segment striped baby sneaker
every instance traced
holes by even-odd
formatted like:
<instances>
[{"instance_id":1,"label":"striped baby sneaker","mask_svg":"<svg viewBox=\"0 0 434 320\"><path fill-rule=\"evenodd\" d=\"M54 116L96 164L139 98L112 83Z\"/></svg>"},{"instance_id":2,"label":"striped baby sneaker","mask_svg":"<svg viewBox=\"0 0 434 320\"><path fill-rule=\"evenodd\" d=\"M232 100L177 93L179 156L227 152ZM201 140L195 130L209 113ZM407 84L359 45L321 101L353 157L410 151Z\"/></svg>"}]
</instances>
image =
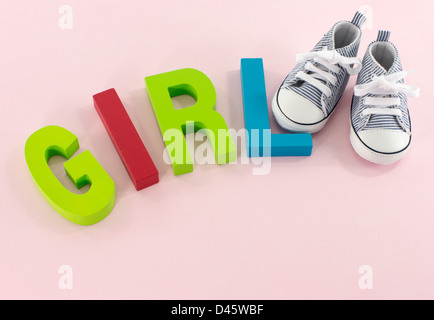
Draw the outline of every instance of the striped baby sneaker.
<instances>
[{"instance_id":1,"label":"striped baby sneaker","mask_svg":"<svg viewBox=\"0 0 434 320\"><path fill-rule=\"evenodd\" d=\"M419 87L406 85L403 80L409 73L402 70L401 62L396 46L389 41L390 32L380 30L377 39L369 45L363 60L363 66L358 76L353 97L350 116L351 123L350 128L350 141L356 152L363 158L369 161L380 164L391 164L402 158L408 150L411 140L411 126L407 96L419 97Z\"/></svg>"},{"instance_id":2,"label":"striped baby sneaker","mask_svg":"<svg viewBox=\"0 0 434 320\"><path fill-rule=\"evenodd\" d=\"M357 74L361 68L361 61L356 56L358 52L362 32L361 27L367 18L362 13L357 12L351 21L339 21L324 36L310 52L298 54L296 56L296 66L286 77L275 94L272 101L272 109L274 116L281 127L290 131L313 133L322 129L334 110L342 95L349 80L349 76Z\"/></svg>"}]
</instances>

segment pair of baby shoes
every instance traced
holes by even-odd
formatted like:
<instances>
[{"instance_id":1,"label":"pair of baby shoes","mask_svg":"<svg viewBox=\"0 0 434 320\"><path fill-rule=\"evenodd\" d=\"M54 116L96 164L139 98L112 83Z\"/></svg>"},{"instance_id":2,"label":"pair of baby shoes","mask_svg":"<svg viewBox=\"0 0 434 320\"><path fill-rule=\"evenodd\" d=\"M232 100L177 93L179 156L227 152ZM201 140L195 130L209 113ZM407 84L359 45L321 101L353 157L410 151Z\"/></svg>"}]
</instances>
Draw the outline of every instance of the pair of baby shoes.
<instances>
[{"instance_id":1,"label":"pair of baby shoes","mask_svg":"<svg viewBox=\"0 0 434 320\"><path fill-rule=\"evenodd\" d=\"M301 132L314 133L322 129L335 109L347 85L350 75L359 74L353 96L350 117L350 141L355 151L362 157L372 162L382 164L390 164L402 158L408 150L411 140L411 125L406 96L418 97L420 88L406 85L403 80L408 73L403 71L397 48L389 41L390 31L379 31L377 40L368 46L363 62L357 57L362 32L361 27L367 18L358 11L352 21L340 21L326 34L310 52L296 55L297 65L287 76L276 92L272 102L272 111L280 126L292 132Z\"/></svg>"}]
</instances>

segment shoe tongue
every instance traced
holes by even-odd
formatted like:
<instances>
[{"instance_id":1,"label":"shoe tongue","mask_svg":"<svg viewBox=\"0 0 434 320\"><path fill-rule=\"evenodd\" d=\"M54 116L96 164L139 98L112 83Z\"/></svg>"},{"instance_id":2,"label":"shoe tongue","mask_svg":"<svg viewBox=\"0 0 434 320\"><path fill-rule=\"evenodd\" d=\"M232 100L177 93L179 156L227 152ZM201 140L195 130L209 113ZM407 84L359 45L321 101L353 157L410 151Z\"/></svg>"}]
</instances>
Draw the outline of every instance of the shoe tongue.
<instances>
[{"instance_id":1,"label":"shoe tongue","mask_svg":"<svg viewBox=\"0 0 434 320\"><path fill-rule=\"evenodd\" d=\"M324 49L325 46L330 51L334 50L342 56L347 57L355 57L357 54L360 41L360 37L356 39L351 43L346 46L338 48L335 48L335 33L338 27L343 25L351 23L347 21L342 21L335 24L324 36L317 44L312 51L319 51Z\"/></svg>"},{"instance_id":2,"label":"shoe tongue","mask_svg":"<svg viewBox=\"0 0 434 320\"><path fill-rule=\"evenodd\" d=\"M355 57L357 53L359 44L359 40L357 39L345 47L335 48L335 34L337 27L342 26L342 24L348 24L351 22L346 21L342 21L335 24L323 38L315 47L312 51L319 51L324 50L325 46L329 51L336 50L336 52L342 56L347 57ZM321 65L317 65L321 70L328 71L326 68Z\"/></svg>"},{"instance_id":3,"label":"shoe tongue","mask_svg":"<svg viewBox=\"0 0 434 320\"><path fill-rule=\"evenodd\" d=\"M341 55L347 57L355 57L357 54L360 41L360 35L351 43L346 46L335 49L335 34L338 27L342 27L343 24L350 24L356 27L360 30L367 18L363 13L357 11L353 18L351 22L347 21L343 21L337 22L327 34L323 38L324 42L322 45L323 47L326 46L328 50L336 50Z\"/></svg>"},{"instance_id":4,"label":"shoe tongue","mask_svg":"<svg viewBox=\"0 0 434 320\"><path fill-rule=\"evenodd\" d=\"M341 21L336 23L324 36L315 46L312 51L322 51L326 46L327 50L335 50L341 55L345 57L356 57L358 50L360 42L360 34L357 39L347 46L335 49L335 42L334 40L337 27L345 23L348 24L352 24L360 28L360 27L364 22L366 18L360 13L357 13L351 22L347 21ZM320 97L322 96L319 90L306 82L304 82L299 85L299 87L309 92L314 92L316 96ZM320 98L316 99L310 98L313 103L316 104L318 108L321 108L320 104L321 104ZM316 64L317 67L325 71L328 71L325 67L319 64ZM320 81L325 83L323 80L318 80Z\"/></svg>"},{"instance_id":5,"label":"shoe tongue","mask_svg":"<svg viewBox=\"0 0 434 320\"><path fill-rule=\"evenodd\" d=\"M390 42L389 43L390 32L386 31L380 30L376 41L370 44L366 57L368 63L372 68L371 72L377 76L394 73L402 71L402 67L398 52L395 46Z\"/></svg>"},{"instance_id":6,"label":"shoe tongue","mask_svg":"<svg viewBox=\"0 0 434 320\"><path fill-rule=\"evenodd\" d=\"M373 75L380 76L394 73L402 71L401 63L398 52L395 46L389 41L390 33L389 31L380 30L376 41L370 44L363 61L363 68L359 74L359 78L360 83L366 83L370 81ZM378 123L387 122L388 128L395 130L402 130L401 124L400 124L395 115L375 115L371 115L370 120L366 126L366 129L375 128Z\"/></svg>"},{"instance_id":7,"label":"shoe tongue","mask_svg":"<svg viewBox=\"0 0 434 320\"><path fill-rule=\"evenodd\" d=\"M303 70L303 63L300 63L291 73L288 77L290 79L287 83L289 89L301 95L320 109L322 109L322 101L323 95L320 90L310 84L309 83L297 80L296 73ZM352 24L360 29L367 18L361 13L357 12L351 22L345 21L337 22L324 36L315 46L312 51L320 51L325 47L329 50L335 50L334 37L336 28L343 23ZM336 50L340 55L346 57L356 57L359 46L361 33L359 33L357 39L347 46ZM334 107L334 103L328 103L326 107L329 112Z\"/></svg>"},{"instance_id":8,"label":"shoe tongue","mask_svg":"<svg viewBox=\"0 0 434 320\"><path fill-rule=\"evenodd\" d=\"M336 50L341 55L347 57L356 57L358 52L360 41L361 31L357 38L351 43L345 47L335 48L335 43L334 39L337 28L342 26L344 24L349 24L356 27L360 30L362 26L366 20L366 16L364 16L361 12L357 12L351 21L341 21L336 23L324 36L317 44L312 51L320 51L325 47L329 50Z\"/></svg>"}]
</instances>

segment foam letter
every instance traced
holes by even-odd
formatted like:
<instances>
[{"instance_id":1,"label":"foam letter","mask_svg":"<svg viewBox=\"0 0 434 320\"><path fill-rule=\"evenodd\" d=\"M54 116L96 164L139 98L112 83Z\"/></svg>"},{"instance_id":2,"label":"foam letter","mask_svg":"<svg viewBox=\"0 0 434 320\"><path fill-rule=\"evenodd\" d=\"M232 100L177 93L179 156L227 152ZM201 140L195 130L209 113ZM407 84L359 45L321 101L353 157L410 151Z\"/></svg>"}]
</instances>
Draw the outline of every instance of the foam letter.
<instances>
[{"instance_id":1,"label":"foam letter","mask_svg":"<svg viewBox=\"0 0 434 320\"><path fill-rule=\"evenodd\" d=\"M237 154L235 145L232 139L229 139L225 136L220 138L218 134L219 129L228 130L227 126L223 117L215 110L216 98L216 94L214 86L208 77L200 71L193 69L179 69L171 72L145 77L146 89L163 138L166 131L176 129L186 134L186 126L187 122L194 122L194 131L202 130L204 133L210 131L213 135L207 135L208 140L214 152L217 164L221 164L231 162L236 160ZM182 148L183 152L182 161L179 161L173 154L169 154L171 161L173 170L175 175L182 174L193 171L193 162L187 148L186 140L182 138ZM197 101L194 105L189 107L176 110L173 105L171 98L177 96L186 94L191 96ZM220 139L230 140L222 146ZM170 142L166 141L166 149Z\"/></svg>"},{"instance_id":2,"label":"foam letter","mask_svg":"<svg viewBox=\"0 0 434 320\"><path fill-rule=\"evenodd\" d=\"M122 161L136 189L141 190L149 186L159 182L159 173L152 160L145 146L139 136L123 105L114 89L110 89L93 96L94 104L97 111Z\"/></svg>"},{"instance_id":3,"label":"foam letter","mask_svg":"<svg viewBox=\"0 0 434 320\"><path fill-rule=\"evenodd\" d=\"M25 146L25 156L28 167L37 187L46 200L57 212L70 221L82 225L91 225L104 219L111 211L114 205L116 195L114 182L89 151L84 152L64 163L66 173L79 189L88 184L92 185L85 194L76 194L71 192L63 186L53 173L48 165L49 159L53 156L58 155L68 159L78 150L79 146L78 140L75 135L63 128L56 126L49 126L41 129L32 134L28 139Z\"/></svg>"},{"instance_id":4,"label":"foam letter","mask_svg":"<svg viewBox=\"0 0 434 320\"><path fill-rule=\"evenodd\" d=\"M262 151L266 148L271 148L271 156L307 156L311 155L312 147L312 141L311 134L271 134L271 147L266 141L264 145L263 133L267 130L270 130L264 72L262 59L258 58L253 59L244 57L241 61L241 76L243 99L245 124L248 135L247 140L247 148L250 157L262 156ZM259 138L255 134L259 129Z\"/></svg>"}]
</instances>

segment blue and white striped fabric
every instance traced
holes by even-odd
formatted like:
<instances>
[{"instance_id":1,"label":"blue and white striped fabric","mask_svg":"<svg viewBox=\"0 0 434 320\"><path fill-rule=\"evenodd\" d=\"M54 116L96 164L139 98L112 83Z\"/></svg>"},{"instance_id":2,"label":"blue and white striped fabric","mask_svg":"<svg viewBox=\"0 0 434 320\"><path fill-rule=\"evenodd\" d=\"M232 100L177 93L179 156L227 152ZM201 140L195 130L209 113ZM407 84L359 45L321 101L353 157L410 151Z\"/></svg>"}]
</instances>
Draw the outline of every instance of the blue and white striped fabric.
<instances>
[{"instance_id":1,"label":"blue and white striped fabric","mask_svg":"<svg viewBox=\"0 0 434 320\"><path fill-rule=\"evenodd\" d=\"M301 82L296 76L299 71L304 71L306 63L314 61L311 59L298 63L295 67L287 76L281 86L281 89L291 90L307 99L320 109L322 108L322 98L326 103L326 109L328 114L330 114L342 95L349 80L349 74L343 67L339 66L341 72L337 75L337 83L334 87L327 83L332 92L331 98L326 98L319 89L306 82ZM341 21L336 23L329 32L327 32L311 51L320 51L325 47L329 50L335 50L341 55L345 57L356 57L359 49L361 34L361 27L366 20L366 18L362 13L357 12L351 22L353 24L358 27L360 31L357 39L347 46L335 49L334 37L336 28L343 23L349 23L349 21Z\"/></svg>"},{"instance_id":2,"label":"blue and white striped fabric","mask_svg":"<svg viewBox=\"0 0 434 320\"><path fill-rule=\"evenodd\" d=\"M357 85L368 83L372 80L373 75L379 76L391 74L402 71L401 63L397 48L393 44L389 42L390 32L381 30L378 34L377 40L373 42L369 45L363 60L363 66L358 76ZM373 97L373 94L369 94L360 97L354 96L353 98L351 112L351 119L352 125L355 131L358 132L362 130L377 129L403 130L410 133L411 127L409 113L407 105L407 95L401 92L391 97L400 98L401 102L401 105L392 107L401 109L402 116L382 114L371 114L373 115L363 117L362 112L371 106L365 104L363 100L367 97ZM396 52L395 59L389 70L385 70L375 59L372 53L372 46L379 42L387 42L392 45ZM398 83L404 83L401 79Z\"/></svg>"}]
</instances>

